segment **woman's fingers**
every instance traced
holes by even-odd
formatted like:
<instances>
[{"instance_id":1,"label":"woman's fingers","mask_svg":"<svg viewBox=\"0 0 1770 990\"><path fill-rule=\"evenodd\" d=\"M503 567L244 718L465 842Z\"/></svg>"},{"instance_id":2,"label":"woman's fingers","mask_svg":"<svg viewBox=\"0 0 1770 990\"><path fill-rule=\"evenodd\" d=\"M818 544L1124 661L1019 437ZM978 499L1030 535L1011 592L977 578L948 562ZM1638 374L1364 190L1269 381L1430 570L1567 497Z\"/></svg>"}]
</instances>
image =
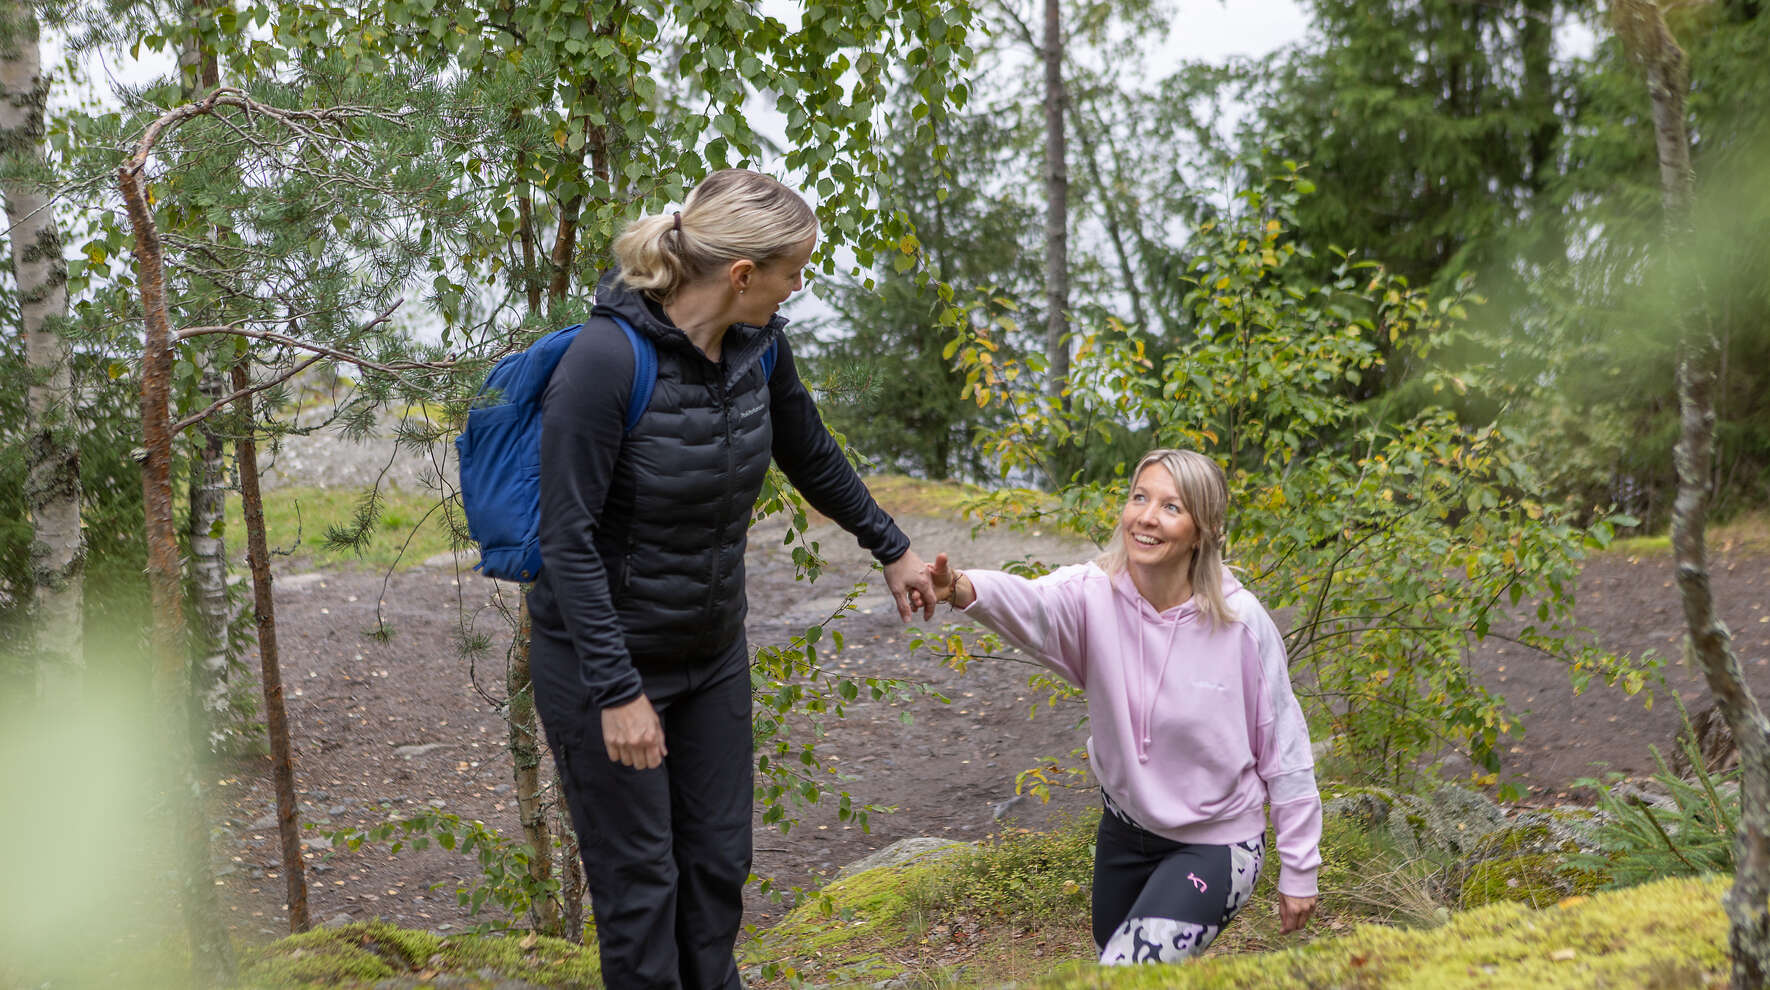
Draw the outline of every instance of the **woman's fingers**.
<instances>
[{"instance_id":1,"label":"woman's fingers","mask_svg":"<svg viewBox=\"0 0 1770 990\"><path fill-rule=\"evenodd\" d=\"M1283 934L1301 930L1305 927L1315 907L1316 901L1314 897L1303 898L1280 894L1280 909Z\"/></svg>"},{"instance_id":2,"label":"woman's fingers","mask_svg":"<svg viewBox=\"0 0 1770 990\"><path fill-rule=\"evenodd\" d=\"M637 769L651 769L660 765L667 753L661 723L648 698L644 694L625 704L603 709L601 715L605 747L610 760Z\"/></svg>"}]
</instances>

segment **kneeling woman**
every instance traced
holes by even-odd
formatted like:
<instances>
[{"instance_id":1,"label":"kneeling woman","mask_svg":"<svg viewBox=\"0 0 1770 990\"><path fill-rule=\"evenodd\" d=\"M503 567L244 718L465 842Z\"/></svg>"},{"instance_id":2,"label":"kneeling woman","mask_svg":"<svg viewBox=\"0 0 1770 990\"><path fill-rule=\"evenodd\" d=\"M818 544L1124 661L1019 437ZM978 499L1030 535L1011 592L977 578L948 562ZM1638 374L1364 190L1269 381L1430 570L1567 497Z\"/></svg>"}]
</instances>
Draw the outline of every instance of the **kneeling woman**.
<instances>
[{"instance_id":1,"label":"kneeling woman","mask_svg":"<svg viewBox=\"0 0 1770 990\"><path fill-rule=\"evenodd\" d=\"M1262 867L1267 803L1271 808L1282 870L1278 887L1283 931L1301 930L1315 907L1321 816L1308 731L1292 691L1281 636L1264 608L1222 565L1227 488L1217 463L1195 452L1157 449L1140 460L1116 533L1099 559L1029 580L997 571L957 571L942 554L930 568L937 600L950 602L1087 692L1092 733L1088 753L1106 803L1098 834L1093 891L1093 934L1104 964L1176 961L1202 952L1248 900Z\"/></svg>"}]
</instances>

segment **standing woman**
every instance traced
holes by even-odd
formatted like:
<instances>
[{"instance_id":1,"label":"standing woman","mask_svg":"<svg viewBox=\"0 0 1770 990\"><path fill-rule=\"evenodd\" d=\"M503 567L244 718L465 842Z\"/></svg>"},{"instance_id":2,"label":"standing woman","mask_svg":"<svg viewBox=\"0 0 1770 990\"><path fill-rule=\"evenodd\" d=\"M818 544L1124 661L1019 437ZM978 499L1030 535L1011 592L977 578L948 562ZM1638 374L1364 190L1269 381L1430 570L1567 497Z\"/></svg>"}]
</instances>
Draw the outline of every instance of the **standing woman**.
<instances>
[{"instance_id":1,"label":"standing woman","mask_svg":"<svg viewBox=\"0 0 1770 990\"><path fill-rule=\"evenodd\" d=\"M1282 869L1278 886L1283 931L1301 930L1315 907L1321 816L1308 731L1289 681L1282 638L1266 611L1222 564L1227 487L1217 463L1193 451L1155 450L1138 462L1120 522L1106 550L1092 563L1063 567L1034 581L994 571L951 570L943 553L930 568L936 599L950 602L1087 692L1090 722L1089 758L1105 803L1097 838L1092 910L1094 938L1103 964L1177 961L1202 952L1248 900L1263 864L1266 805L1270 804Z\"/></svg>"},{"instance_id":2,"label":"standing woman","mask_svg":"<svg viewBox=\"0 0 1770 990\"><path fill-rule=\"evenodd\" d=\"M742 987L733 956L751 858L753 755L744 565L747 527L771 457L812 506L847 529L880 561L904 620L914 605L933 611L926 569L892 519L879 508L824 427L796 369L777 309L801 284L819 230L814 212L790 189L760 173L728 169L709 176L688 197L681 212L635 220L614 243L619 269L601 282L592 319L569 346L542 398L540 541L544 569L530 592L534 694L581 845L606 985L621 990ZM625 428L636 357L614 316L654 342L658 360L656 388L637 426ZM770 373L762 359L772 346L777 356Z\"/></svg>"}]
</instances>

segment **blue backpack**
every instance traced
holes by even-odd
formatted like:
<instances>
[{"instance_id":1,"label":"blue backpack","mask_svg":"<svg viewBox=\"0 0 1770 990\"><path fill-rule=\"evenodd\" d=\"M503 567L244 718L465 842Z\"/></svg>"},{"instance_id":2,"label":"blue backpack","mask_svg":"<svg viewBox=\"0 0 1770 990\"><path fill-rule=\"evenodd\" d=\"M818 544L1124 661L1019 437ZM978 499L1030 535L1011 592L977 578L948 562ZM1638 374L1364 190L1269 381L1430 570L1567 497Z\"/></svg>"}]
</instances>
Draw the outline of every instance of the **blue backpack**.
<instances>
[{"instance_id":1,"label":"blue backpack","mask_svg":"<svg viewBox=\"0 0 1770 990\"><path fill-rule=\"evenodd\" d=\"M547 381L584 324L576 324L543 336L525 351L504 357L494 366L470 407L464 431L456 438L462 503L471 538L480 545L481 559L474 569L496 579L532 583L543 567L538 539L541 412L542 398ZM656 345L619 316L610 315L626 336L635 354L634 378L625 417L625 430L631 433L649 404L657 376ZM778 349L777 338L761 358L765 378L772 376Z\"/></svg>"}]
</instances>

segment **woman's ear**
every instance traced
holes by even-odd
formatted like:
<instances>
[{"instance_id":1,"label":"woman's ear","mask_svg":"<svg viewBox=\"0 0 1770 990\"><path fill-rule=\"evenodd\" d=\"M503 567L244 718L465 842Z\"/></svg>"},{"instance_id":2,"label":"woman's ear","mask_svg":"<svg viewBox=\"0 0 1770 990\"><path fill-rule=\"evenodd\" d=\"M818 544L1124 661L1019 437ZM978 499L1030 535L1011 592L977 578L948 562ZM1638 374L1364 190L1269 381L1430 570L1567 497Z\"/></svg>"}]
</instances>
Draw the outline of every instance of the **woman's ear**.
<instances>
[{"instance_id":1,"label":"woman's ear","mask_svg":"<svg viewBox=\"0 0 1770 990\"><path fill-rule=\"evenodd\" d=\"M749 259L739 259L732 262L728 268L728 278L732 291L741 293L747 290L756 270L756 263Z\"/></svg>"}]
</instances>

